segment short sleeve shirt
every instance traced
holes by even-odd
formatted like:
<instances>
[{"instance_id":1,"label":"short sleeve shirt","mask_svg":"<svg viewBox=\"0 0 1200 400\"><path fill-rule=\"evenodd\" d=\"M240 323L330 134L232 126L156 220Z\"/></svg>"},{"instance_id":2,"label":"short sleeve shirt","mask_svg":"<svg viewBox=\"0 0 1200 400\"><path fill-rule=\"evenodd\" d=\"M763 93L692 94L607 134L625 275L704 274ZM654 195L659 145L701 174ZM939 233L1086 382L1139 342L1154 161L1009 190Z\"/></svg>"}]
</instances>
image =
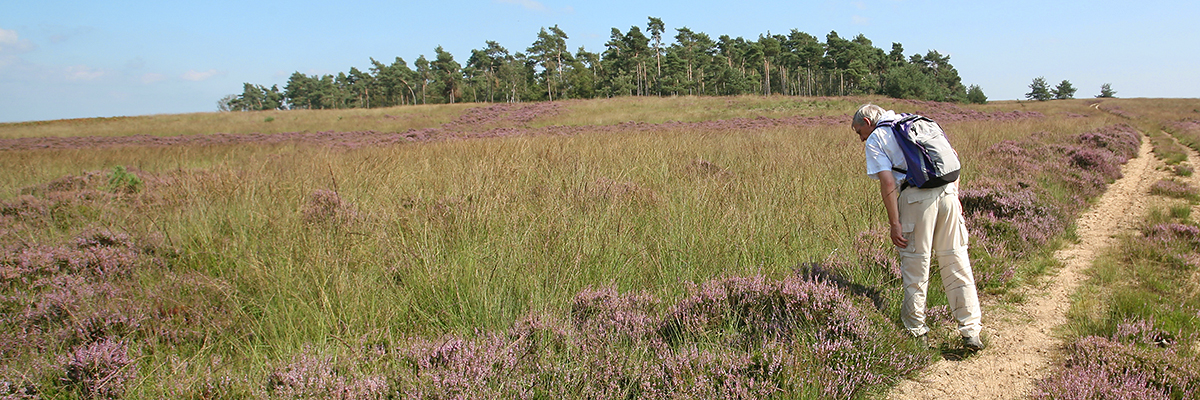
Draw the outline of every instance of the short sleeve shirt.
<instances>
[{"instance_id":1,"label":"short sleeve shirt","mask_svg":"<svg viewBox=\"0 0 1200 400\"><path fill-rule=\"evenodd\" d=\"M902 152L890 128L882 127L874 130L865 142L865 157L868 177L878 180L878 173L882 171L891 171L897 182L905 178L905 174L894 171L893 168L907 170L907 166ZM900 116L891 111L887 111L880 117L880 121L895 120Z\"/></svg>"}]
</instances>

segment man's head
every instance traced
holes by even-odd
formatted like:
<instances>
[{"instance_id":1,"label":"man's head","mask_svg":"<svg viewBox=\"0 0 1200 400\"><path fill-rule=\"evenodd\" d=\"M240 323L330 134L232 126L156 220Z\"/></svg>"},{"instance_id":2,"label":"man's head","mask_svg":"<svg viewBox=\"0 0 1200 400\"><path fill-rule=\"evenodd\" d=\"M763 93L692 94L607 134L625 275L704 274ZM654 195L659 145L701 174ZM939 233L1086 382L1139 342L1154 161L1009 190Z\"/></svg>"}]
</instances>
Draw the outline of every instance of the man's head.
<instances>
[{"instance_id":1,"label":"man's head","mask_svg":"<svg viewBox=\"0 0 1200 400\"><path fill-rule=\"evenodd\" d=\"M873 104L867 104L860 106L853 117L851 127L859 137L861 141L866 141L874 129L880 118L884 114L885 110L881 107Z\"/></svg>"}]
</instances>

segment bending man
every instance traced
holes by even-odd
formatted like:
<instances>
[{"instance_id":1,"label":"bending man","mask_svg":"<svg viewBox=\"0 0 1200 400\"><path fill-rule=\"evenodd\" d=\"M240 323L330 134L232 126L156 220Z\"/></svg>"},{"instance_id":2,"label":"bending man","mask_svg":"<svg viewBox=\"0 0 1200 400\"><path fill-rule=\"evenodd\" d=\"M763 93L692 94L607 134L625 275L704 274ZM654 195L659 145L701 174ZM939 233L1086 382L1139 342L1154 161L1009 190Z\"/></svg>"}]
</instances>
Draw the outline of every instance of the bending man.
<instances>
[{"instance_id":1,"label":"bending man","mask_svg":"<svg viewBox=\"0 0 1200 400\"><path fill-rule=\"evenodd\" d=\"M907 330L916 337L924 337L929 330L925 323L926 296L930 273L931 255L937 253L943 285L952 315L957 320L964 347L972 351L981 350L981 311L968 255L968 237L958 195L958 183L954 182L933 188L911 187L905 184L906 161L890 126L877 126L882 121L894 121L900 118L898 114L872 104L860 106L850 126L865 144L867 175L880 182L880 193L888 216L891 240L901 254L901 272L904 291L901 319Z\"/></svg>"}]
</instances>

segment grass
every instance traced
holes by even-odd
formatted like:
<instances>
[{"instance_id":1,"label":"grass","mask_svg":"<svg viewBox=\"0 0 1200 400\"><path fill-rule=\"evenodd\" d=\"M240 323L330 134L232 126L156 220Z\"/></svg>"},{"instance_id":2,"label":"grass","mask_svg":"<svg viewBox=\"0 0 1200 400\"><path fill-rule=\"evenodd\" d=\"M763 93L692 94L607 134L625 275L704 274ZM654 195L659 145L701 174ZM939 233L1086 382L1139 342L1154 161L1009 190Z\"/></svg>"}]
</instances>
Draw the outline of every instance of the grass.
<instances>
[{"instance_id":1,"label":"grass","mask_svg":"<svg viewBox=\"0 0 1200 400\"><path fill-rule=\"evenodd\" d=\"M802 123L750 128L684 124L625 130L604 127L626 121L714 121L735 118L841 118L865 101L960 114L975 111L931 103L890 102L885 99L803 99L774 97L616 99L564 103L557 112L535 115L515 128L573 124L582 128L567 135L534 134L474 140L449 140L351 148L294 142L0 151L0 189L4 267L33 269L3 283L5 292L34 304L50 301L65 276L91 291L67 289L66 315L95 321L118 346L88 348L82 343L104 343L56 318L36 320L39 328L80 339L77 343L47 341L44 348L22 346L0 366L0 381L34 383L48 397L87 395L86 385L63 386L57 356L73 352L139 373L125 384L127 397L199 396L282 397L288 388L318 391L351 385L371 394L373 377L386 376L384 387L425 387L430 374L399 378L452 341L477 351L461 361L416 370L449 375L480 360L511 361L508 357L485 358L493 336L534 349L543 362L501 376L532 380L522 370L560 377L561 393L583 396L571 379L607 382L578 375L621 360L659 361L656 341L587 343L594 333L573 319L582 295L610 288L613 311L664 324L671 308L695 300L703 287L758 278L767 288L796 286L797 267L816 262L852 285L818 290L836 297L863 288L877 290L883 301L878 309L860 295L844 295L878 338L860 352L832 342L828 354L816 351L824 342L813 337L780 342L739 322L706 328L687 346L668 347L681 363L722 356L779 367L753 381L789 389L771 396L861 397L876 393L912 370L908 361L880 370L851 360L918 360L932 356L904 341L896 321L900 287L886 265L894 254L877 233L884 218L875 183L862 176L861 145L843 124ZM1037 186L1039 196L1064 205L1063 218L1086 203L1076 185L1058 181L1063 157L1048 157L1043 171L1016 174L989 150L1004 141L1067 149L1081 133L1099 131L1121 119L1073 102L993 104L979 107L980 112L1036 111L1046 116L998 121L963 120L944 123L966 164L963 188L1020 181ZM140 134L151 131L169 135L245 130L267 122L281 131L424 128L466 114L473 105L372 110L213 114L16 124L0 127L3 137ZM987 287L996 295L1046 269L1039 257L1055 243L1020 240L1033 246L1017 249L1003 242L972 247L981 272L997 276L1018 263L1020 271ZM135 244L100 247L125 259L148 260L119 276L102 274L83 261L97 250L75 244L96 228L127 234ZM659 383L638 363L626 361L612 373ZM80 271L26 260L43 247ZM310 374L344 378L320 387L289 384ZM792 298L766 288L765 303L739 303L756 310ZM129 183L128 173L139 178L138 190L111 190L109 180ZM847 381L806 381L848 367ZM32 312L18 301L0 304L15 316ZM770 353L743 340L782 346L784 353ZM944 296L934 288L929 305L945 306ZM998 230L1022 236L1021 228L997 223ZM113 302L95 300L90 293L113 293ZM659 306L629 310L640 298ZM716 373L679 371L691 380ZM138 324L127 323L110 315L130 315ZM411 351L415 358L396 358L395 351ZM120 349L134 364L121 364Z\"/></svg>"},{"instance_id":2,"label":"grass","mask_svg":"<svg viewBox=\"0 0 1200 400\"><path fill-rule=\"evenodd\" d=\"M1187 152L1185 148L1179 144L1168 134L1160 130L1151 130L1149 135L1153 147L1153 151L1155 155L1169 165L1176 166L1187 160Z\"/></svg>"}]
</instances>

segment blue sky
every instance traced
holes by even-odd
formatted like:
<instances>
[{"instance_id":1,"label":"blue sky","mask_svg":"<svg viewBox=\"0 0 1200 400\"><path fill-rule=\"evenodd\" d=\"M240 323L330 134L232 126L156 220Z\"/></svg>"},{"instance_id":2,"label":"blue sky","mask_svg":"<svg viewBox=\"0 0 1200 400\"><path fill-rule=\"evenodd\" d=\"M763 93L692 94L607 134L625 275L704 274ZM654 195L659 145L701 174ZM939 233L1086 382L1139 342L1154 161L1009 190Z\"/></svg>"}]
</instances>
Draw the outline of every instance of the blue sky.
<instances>
[{"instance_id":1,"label":"blue sky","mask_svg":"<svg viewBox=\"0 0 1200 400\"><path fill-rule=\"evenodd\" d=\"M108 1L3 1L0 14L0 122L215 111L218 98L241 91L243 82L282 86L291 73L332 74L355 67L366 71L372 58L389 63L398 56L410 62L441 45L462 63L487 40L495 40L511 51L525 51L541 28L557 25L569 35L568 46L600 52L613 26L625 31L634 24L644 29L649 15L664 20L669 38L682 26L716 37L723 34L755 40L761 34L799 30L823 39L832 30L847 39L861 33L885 50L900 41L908 55L933 49L949 56L966 84L979 84L991 100L1021 99L1033 78L1042 76L1053 85L1065 79L1079 89L1076 98L1093 97L1103 83L1112 83L1119 97L1200 97L1200 55L1195 51L1198 35L1191 20L1200 10L1196 1L1000 1L978 2L899 0L826 1L572 1L562 0L324 1Z\"/></svg>"}]
</instances>

